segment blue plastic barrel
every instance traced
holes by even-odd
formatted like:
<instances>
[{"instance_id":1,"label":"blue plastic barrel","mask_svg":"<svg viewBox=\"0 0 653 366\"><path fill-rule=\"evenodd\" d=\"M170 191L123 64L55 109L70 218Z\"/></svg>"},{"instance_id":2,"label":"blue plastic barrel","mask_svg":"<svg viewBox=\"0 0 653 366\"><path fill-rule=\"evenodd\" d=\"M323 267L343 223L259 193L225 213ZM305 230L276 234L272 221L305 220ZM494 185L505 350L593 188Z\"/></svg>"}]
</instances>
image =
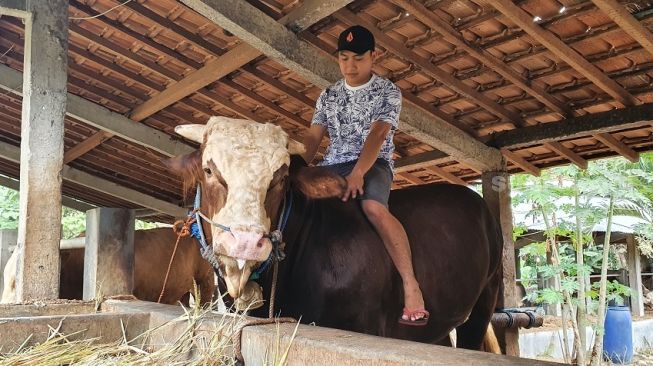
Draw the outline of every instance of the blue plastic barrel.
<instances>
[{"instance_id":1,"label":"blue plastic barrel","mask_svg":"<svg viewBox=\"0 0 653 366\"><path fill-rule=\"evenodd\" d=\"M607 311L604 326L605 331L603 339L604 347L604 354L605 358L610 360L615 364L628 364L632 361L633 353L632 328L632 322L629 306L610 306Z\"/></svg>"}]
</instances>

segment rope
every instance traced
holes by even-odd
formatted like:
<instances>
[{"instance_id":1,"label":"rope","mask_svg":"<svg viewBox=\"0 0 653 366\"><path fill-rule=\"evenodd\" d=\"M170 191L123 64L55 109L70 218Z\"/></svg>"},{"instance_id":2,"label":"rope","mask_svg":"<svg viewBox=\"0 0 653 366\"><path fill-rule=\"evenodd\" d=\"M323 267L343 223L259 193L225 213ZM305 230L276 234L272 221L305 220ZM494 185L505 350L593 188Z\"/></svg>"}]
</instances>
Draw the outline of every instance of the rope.
<instances>
[{"instance_id":1,"label":"rope","mask_svg":"<svg viewBox=\"0 0 653 366\"><path fill-rule=\"evenodd\" d=\"M236 332L232 335L233 347L235 356L240 362L244 361L243 359L241 345L242 332L245 327L259 325L267 325L279 323L294 323L298 322L294 319L285 317L287 318L279 318L257 319L247 320L242 323L236 327Z\"/></svg>"},{"instance_id":2,"label":"rope","mask_svg":"<svg viewBox=\"0 0 653 366\"><path fill-rule=\"evenodd\" d=\"M167 283L174 258L181 238L185 237L190 235L190 226L193 220L190 216L185 222L181 220L177 221L173 224L173 230L177 235L177 239L169 262L164 280L160 294L156 303L160 303L165 293Z\"/></svg>"},{"instance_id":3,"label":"rope","mask_svg":"<svg viewBox=\"0 0 653 366\"><path fill-rule=\"evenodd\" d=\"M93 16L79 17L69 17L70 20L84 20L97 18L106 14L118 8L123 6L132 1L133 0L128 0L124 2L107 10L107 11L97 14Z\"/></svg>"},{"instance_id":4,"label":"rope","mask_svg":"<svg viewBox=\"0 0 653 366\"><path fill-rule=\"evenodd\" d=\"M278 266L279 262L277 259L274 263L273 274L272 284L270 297L269 310L269 318L273 318L274 316L274 307L276 295L277 278L278 274Z\"/></svg>"}]
</instances>

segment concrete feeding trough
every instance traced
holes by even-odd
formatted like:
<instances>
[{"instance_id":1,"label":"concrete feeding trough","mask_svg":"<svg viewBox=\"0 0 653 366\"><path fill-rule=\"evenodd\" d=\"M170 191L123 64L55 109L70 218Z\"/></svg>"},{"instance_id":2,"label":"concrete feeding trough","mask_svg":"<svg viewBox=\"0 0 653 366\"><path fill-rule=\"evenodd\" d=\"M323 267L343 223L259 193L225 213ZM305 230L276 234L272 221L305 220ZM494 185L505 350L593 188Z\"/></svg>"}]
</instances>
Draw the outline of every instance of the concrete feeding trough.
<instances>
[{"instance_id":1,"label":"concrete feeding trough","mask_svg":"<svg viewBox=\"0 0 653 366\"><path fill-rule=\"evenodd\" d=\"M376 365L444 365L467 363L478 365L497 365L504 364L537 366L554 364L549 362L524 359L398 340L321 327L283 323L247 327L243 329L241 339L243 359L246 365L257 365L268 364L289 348L287 365L321 365L330 366L334 364L365 365L372 363ZM8 305L0 307L0 334L6 334L11 336L0 338L0 349L6 352L43 342L54 329L65 335L71 334L70 339L93 339L99 343L111 343L125 339L130 340L150 330L147 337L138 340L138 346L149 351L153 351L178 339L188 329L188 322L184 320L185 310L179 306L165 305L133 300L107 300L96 309L96 303L82 302L18 305ZM212 312L202 318L194 332L209 341L218 331L223 331L226 338L236 334L235 329L248 318L242 317L234 318L233 325L225 327L226 319L233 316ZM234 355L231 345L226 353Z\"/></svg>"}]
</instances>

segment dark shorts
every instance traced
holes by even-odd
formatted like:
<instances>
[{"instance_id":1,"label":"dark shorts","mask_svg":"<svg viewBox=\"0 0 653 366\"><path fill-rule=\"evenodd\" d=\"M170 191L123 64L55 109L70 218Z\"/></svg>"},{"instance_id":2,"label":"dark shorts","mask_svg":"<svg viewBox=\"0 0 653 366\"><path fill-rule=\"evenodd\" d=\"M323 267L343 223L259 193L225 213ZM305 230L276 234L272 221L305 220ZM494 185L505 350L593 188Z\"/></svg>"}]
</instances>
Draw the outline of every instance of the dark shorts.
<instances>
[{"instance_id":1,"label":"dark shorts","mask_svg":"<svg viewBox=\"0 0 653 366\"><path fill-rule=\"evenodd\" d=\"M377 159L364 177L363 195L356 198L363 200L374 200L388 207L388 201L391 189L391 185L393 180L393 174L388 162L383 159ZM323 166L323 167L333 171L344 177L349 176L358 160L353 161Z\"/></svg>"}]
</instances>

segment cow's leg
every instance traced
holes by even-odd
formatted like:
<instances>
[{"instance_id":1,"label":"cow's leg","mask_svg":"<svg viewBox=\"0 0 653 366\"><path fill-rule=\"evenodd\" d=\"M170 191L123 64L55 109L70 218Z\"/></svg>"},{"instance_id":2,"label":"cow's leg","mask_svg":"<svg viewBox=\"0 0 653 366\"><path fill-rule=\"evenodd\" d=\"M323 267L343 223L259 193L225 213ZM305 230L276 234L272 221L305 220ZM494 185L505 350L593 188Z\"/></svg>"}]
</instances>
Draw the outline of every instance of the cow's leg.
<instances>
[{"instance_id":1,"label":"cow's leg","mask_svg":"<svg viewBox=\"0 0 653 366\"><path fill-rule=\"evenodd\" d=\"M457 338L456 347L474 350L481 350L488 326L493 314L499 289L499 281L501 280L497 274L481 293L467 321L456 328Z\"/></svg>"}]
</instances>

